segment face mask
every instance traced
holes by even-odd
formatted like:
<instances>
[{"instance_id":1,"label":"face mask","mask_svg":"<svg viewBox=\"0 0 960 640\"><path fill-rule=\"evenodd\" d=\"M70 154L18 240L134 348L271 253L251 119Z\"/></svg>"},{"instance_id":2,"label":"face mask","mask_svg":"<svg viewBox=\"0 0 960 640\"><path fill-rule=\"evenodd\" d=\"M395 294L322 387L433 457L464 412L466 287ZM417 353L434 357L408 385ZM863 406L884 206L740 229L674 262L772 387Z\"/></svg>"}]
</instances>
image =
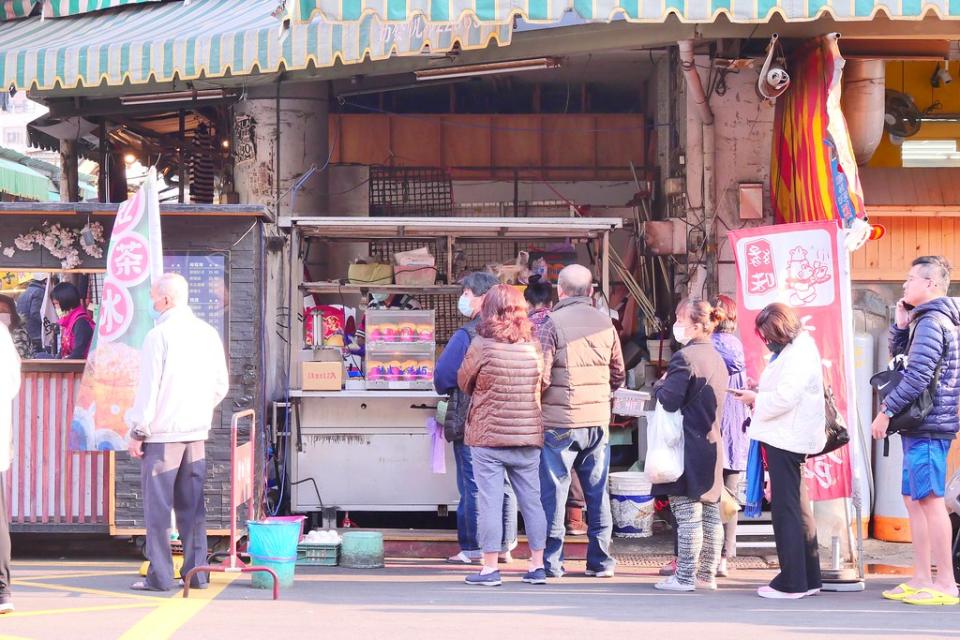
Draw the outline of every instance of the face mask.
<instances>
[{"instance_id":1,"label":"face mask","mask_svg":"<svg viewBox=\"0 0 960 640\"><path fill-rule=\"evenodd\" d=\"M163 312L158 311L152 304L148 309L148 314L152 320L157 321L161 316Z\"/></svg>"},{"instance_id":2,"label":"face mask","mask_svg":"<svg viewBox=\"0 0 960 640\"><path fill-rule=\"evenodd\" d=\"M459 297L457 308L459 312L464 316L468 318L472 318L474 314L472 303L470 298L464 294Z\"/></svg>"},{"instance_id":3,"label":"face mask","mask_svg":"<svg viewBox=\"0 0 960 640\"><path fill-rule=\"evenodd\" d=\"M11 326L12 321L12 317L10 313L0 313L0 323L8 327Z\"/></svg>"},{"instance_id":4,"label":"face mask","mask_svg":"<svg viewBox=\"0 0 960 640\"><path fill-rule=\"evenodd\" d=\"M689 342L691 338L687 336L686 327L682 326L678 324L674 324L672 328L673 335L675 340L679 343L685 345Z\"/></svg>"},{"instance_id":5,"label":"face mask","mask_svg":"<svg viewBox=\"0 0 960 640\"><path fill-rule=\"evenodd\" d=\"M770 342L766 342L766 346L768 350L777 355L779 355L785 347L787 345L782 345Z\"/></svg>"}]
</instances>

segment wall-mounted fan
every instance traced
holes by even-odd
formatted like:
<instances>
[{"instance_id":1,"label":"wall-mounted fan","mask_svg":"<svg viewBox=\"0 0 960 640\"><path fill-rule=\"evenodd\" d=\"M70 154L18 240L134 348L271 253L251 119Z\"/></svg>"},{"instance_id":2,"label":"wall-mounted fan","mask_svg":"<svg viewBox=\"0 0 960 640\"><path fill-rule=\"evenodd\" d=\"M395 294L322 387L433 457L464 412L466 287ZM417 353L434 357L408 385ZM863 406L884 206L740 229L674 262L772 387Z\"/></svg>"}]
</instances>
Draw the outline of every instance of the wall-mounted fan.
<instances>
[{"instance_id":1,"label":"wall-mounted fan","mask_svg":"<svg viewBox=\"0 0 960 640\"><path fill-rule=\"evenodd\" d=\"M918 133L920 129L922 113L918 108L910 95L901 92L887 89L885 93L885 113L884 117L885 129L893 138L898 139L908 138Z\"/></svg>"}]
</instances>

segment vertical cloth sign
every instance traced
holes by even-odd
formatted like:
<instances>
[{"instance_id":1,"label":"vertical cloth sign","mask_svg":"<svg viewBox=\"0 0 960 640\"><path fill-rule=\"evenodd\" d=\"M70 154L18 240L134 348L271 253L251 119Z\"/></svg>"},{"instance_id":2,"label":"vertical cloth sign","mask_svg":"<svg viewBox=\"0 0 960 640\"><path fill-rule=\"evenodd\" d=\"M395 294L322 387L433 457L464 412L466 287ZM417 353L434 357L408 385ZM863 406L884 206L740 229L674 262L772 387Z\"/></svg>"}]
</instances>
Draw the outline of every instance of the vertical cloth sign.
<instances>
[{"instance_id":1,"label":"vertical cloth sign","mask_svg":"<svg viewBox=\"0 0 960 640\"><path fill-rule=\"evenodd\" d=\"M769 358L769 352L753 330L757 315L768 304L779 302L792 306L817 344L823 364L824 382L833 389L839 410L851 426L857 423L849 418L853 412L852 365L852 321L848 259L841 240L841 231L834 221L814 222L760 227L729 232L729 239L734 250L738 277L738 310L742 331L748 378L757 381ZM808 461L805 474L812 500L824 500L852 496L852 465L847 445L834 452Z\"/></svg>"},{"instance_id":2,"label":"vertical cloth sign","mask_svg":"<svg viewBox=\"0 0 960 640\"><path fill-rule=\"evenodd\" d=\"M777 99L771 163L771 193L776 221L787 223L824 220L837 220L847 227L851 227L855 220L866 218L863 195L846 121L840 107L842 69L845 63L839 51L836 33L807 42L790 56L791 87L784 95Z\"/></svg>"},{"instance_id":3,"label":"vertical cloth sign","mask_svg":"<svg viewBox=\"0 0 960 640\"><path fill-rule=\"evenodd\" d=\"M139 375L139 352L146 334L155 325L150 313L151 306L150 289L163 272L162 251L156 172L153 168L136 194L120 205L113 228L106 259L107 270L102 290L93 343L86 363L74 409L69 439L70 449L74 451L100 451L125 449L128 429L125 418L133 403Z\"/></svg>"}]
</instances>

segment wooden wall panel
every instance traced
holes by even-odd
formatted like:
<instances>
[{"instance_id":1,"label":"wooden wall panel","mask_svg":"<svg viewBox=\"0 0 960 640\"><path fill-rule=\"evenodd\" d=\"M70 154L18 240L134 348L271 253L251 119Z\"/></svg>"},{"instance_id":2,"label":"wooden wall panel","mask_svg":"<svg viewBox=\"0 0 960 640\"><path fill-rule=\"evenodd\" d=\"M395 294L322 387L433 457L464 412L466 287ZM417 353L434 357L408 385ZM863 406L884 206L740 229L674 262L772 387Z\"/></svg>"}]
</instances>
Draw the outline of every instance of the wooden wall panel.
<instances>
[{"instance_id":1,"label":"wooden wall panel","mask_svg":"<svg viewBox=\"0 0 960 640\"><path fill-rule=\"evenodd\" d=\"M568 166L597 167L596 135L594 131L597 118L591 115L544 115L542 120L543 140L543 164L547 167ZM584 172L573 170L549 170L546 175L550 179L575 179Z\"/></svg>"},{"instance_id":2,"label":"wooden wall panel","mask_svg":"<svg viewBox=\"0 0 960 640\"><path fill-rule=\"evenodd\" d=\"M338 163L373 164L393 164L399 166L437 166L449 168L456 179L512 179L516 167L524 179L577 180L631 180L630 161L640 168L645 162L646 136L643 115L619 114L566 115L552 114L505 115L428 115L343 114L330 116L331 142L334 147L332 159ZM549 170L551 166L574 166L583 168L575 170ZM488 170L457 170L456 167L476 167ZM601 166L614 167L602 171Z\"/></svg>"},{"instance_id":3,"label":"wooden wall panel","mask_svg":"<svg viewBox=\"0 0 960 640\"><path fill-rule=\"evenodd\" d=\"M598 152L597 165L617 167L624 166L629 167L631 160L636 167L644 166L646 162L647 139L644 115L611 114L598 117L596 121L596 147ZM623 177L622 171L602 170L598 177L602 179L618 179Z\"/></svg>"},{"instance_id":4,"label":"wooden wall panel","mask_svg":"<svg viewBox=\"0 0 960 640\"><path fill-rule=\"evenodd\" d=\"M492 153L491 116L485 115L453 115L441 117L444 124L446 167L489 167L492 163ZM453 176L460 179L489 178L489 172L475 171L462 171L452 170Z\"/></svg>"},{"instance_id":5,"label":"wooden wall panel","mask_svg":"<svg viewBox=\"0 0 960 640\"><path fill-rule=\"evenodd\" d=\"M391 155L390 121L387 116L375 115L371 116L346 114L341 116L341 128L340 145L342 152L341 162L373 165L388 163Z\"/></svg>"},{"instance_id":6,"label":"wooden wall panel","mask_svg":"<svg viewBox=\"0 0 960 640\"><path fill-rule=\"evenodd\" d=\"M390 131L391 149L397 164L407 166L441 166L445 165L444 154L445 127L440 119L434 119L426 120L418 118L408 118L400 116L391 116L389 120Z\"/></svg>"},{"instance_id":7,"label":"wooden wall panel","mask_svg":"<svg viewBox=\"0 0 960 640\"><path fill-rule=\"evenodd\" d=\"M904 216L900 217L883 217L875 220L886 228L886 234L879 240L870 242L851 256L852 275L854 280L902 282L914 257L925 255L943 255L954 265L960 265L960 243L953 241L960 230L960 219L951 217L929 217Z\"/></svg>"},{"instance_id":8,"label":"wooden wall panel","mask_svg":"<svg viewBox=\"0 0 960 640\"><path fill-rule=\"evenodd\" d=\"M493 163L495 167L538 167L543 166L542 148L541 115L498 115L492 117L492 149ZM510 179L513 175L512 171L494 170L494 176L503 179Z\"/></svg>"}]
</instances>

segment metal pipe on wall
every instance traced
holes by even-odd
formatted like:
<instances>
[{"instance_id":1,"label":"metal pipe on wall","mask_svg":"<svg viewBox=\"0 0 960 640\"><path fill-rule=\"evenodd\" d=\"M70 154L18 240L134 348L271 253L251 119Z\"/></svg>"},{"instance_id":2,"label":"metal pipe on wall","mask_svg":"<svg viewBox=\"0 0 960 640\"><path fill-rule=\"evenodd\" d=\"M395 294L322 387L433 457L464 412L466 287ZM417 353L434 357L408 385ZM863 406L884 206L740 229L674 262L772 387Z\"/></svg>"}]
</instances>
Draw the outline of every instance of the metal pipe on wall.
<instances>
[{"instance_id":1,"label":"metal pipe on wall","mask_svg":"<svg viewBox=\"0 0 960 640\"><path fill-rule=\"evenodd\" d=\"M692 107L698 117L700 127L688 127L687 136L688 158L697 155L700 163L693 161L688 164L688 186L694 176L700 184L702 191L702 208L704 232L706 236L705 264L707 276L703 291L690 293L707 299L717 292L717 246L714 229L714 222L716 205L715 180L715 147L714 116L703 87L702 81L696 67L693 40L683 40L678 42L680 66L686 80L688 90L687 97L688 108ZM690 270L688 274L692 278L694 272ZM700 173L691 177L691 173ZM697 265L690 265L694 270Z\"/></svg>"},{"instance_id":2,"label":"metal pipe on wall","mask_svg":"<svg viewBox=\"0 0 960 640\"><path fill-rule=\"evenodd\" d=\"M885 60L871 60L853 59L845 61L841 106L847 125L857 164L862 167L869 161L882 140L884 129L885 99Z\"/></svg>"}]
</instances>

